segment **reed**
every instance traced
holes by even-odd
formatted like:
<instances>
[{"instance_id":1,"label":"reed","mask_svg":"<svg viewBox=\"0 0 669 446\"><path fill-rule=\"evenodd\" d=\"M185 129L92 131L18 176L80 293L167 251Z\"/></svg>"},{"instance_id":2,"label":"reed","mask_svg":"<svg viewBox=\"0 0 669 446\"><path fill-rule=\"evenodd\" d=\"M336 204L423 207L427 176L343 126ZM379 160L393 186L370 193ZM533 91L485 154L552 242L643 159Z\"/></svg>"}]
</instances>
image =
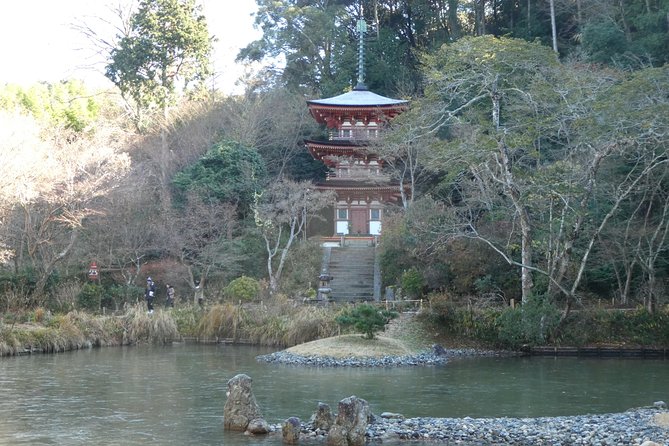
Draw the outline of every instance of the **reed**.
<instances>
[{"instance_id":1,"label":"reed","mask_svg":"<svg viewBox=\"0 0 669 446\"><path fill-rule=\"evenodd\" d=\"M175 321L168 312L158 309L152 314L147 314L143 306L138 304L130 308L130 309L123 318L123 324L125 329L123 343L126 344L145 343L156 344L164 344L181 338Z\"/></svg>"},{"instance_id":2,"label":"reed","mask_svg":"<svg viewBox=\"0 0 669 446\"><path fill-rule=\"evenodd\" d=\"M12 356L17 354L24 349L23 348L14 333L12 328L5 326L0 329L0 356Z\"/></svg>"},{"instance_id":3,"label":"reed","mask_svg":"<svg viewBox=\"0 0 669 446\"><path fill-rule=\"evenodd\" d=\"M260 345L281 346L289 346L337 334L337 325L335 321L336 311L330 308L297 305L292 301L279 297L274 299L268 304L249 304L237 305L229 302L213 306L203 315L197 328L197 337L209 339L230 339L236 341L244 341Z\"/></svg>"},{"instance_id":4,"label":"reed","mask_svg":"<svg viewBox=\"0 0 669 446\"><path fill-rule=\"evenodd\" d=\"M238 340L244 337L244 328L248 327L247 315L243 307L226 301L225 303L212 306L202 317L197 327L196 332L199 337L208 339L219 338Z\"/></svg>"},{"instance_id":5,"label":"reed","mask_svg":"<svg viewBox=\"0 0 669 446\"><path fill-rule=\"evenodd\" d=\"M338 332L338 325L335 321L337 314L334 310L322 307L308 307L302 306L296 310L290 320L290 324L283 336L283 345L288 346L292 346L311 341L336 335Z\"/></svg>"}]
</instances>

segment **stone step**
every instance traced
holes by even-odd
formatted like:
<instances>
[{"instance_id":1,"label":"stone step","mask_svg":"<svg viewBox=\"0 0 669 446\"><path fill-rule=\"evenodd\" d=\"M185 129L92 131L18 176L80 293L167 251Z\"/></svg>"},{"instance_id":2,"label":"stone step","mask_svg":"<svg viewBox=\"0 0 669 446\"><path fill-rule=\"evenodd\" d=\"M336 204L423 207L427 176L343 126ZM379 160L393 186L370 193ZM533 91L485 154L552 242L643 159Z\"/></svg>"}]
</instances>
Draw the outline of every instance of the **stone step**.
<instances>
[{"instance_id":1,"label":"stone step","mask_svg":"<svg viewBox=\"0 0 669 446\"><path fill-rule=\"evenodd\" d=\"M337 301L349 301L372 300L374 297L374 274L375 251L373 247L352 247L348 246L343 248L331 248L328 259L329 261L328 268L329 274L333 277L330 283L331 292L330 297Z\"/></svg>"}]
</instances>

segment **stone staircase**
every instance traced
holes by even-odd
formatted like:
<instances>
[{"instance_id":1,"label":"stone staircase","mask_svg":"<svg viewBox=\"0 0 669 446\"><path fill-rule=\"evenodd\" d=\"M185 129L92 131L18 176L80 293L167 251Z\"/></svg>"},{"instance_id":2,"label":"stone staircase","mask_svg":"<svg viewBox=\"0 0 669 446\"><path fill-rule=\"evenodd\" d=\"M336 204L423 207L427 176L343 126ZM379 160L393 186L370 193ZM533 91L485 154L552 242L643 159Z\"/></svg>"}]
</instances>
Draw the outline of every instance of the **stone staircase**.
<instances>
[{"instance_id":1,"label":"stone staircase","mask_svg":"<svg viewBox=\"0 0 669 446\"><path fill-rule=\"evenodd\" d=\"M366 301L375 300L375 285L380 279L378 275L378 269L375 265L375 248L368 246L348 246L340 247L325 248L330 250L329 255L323 258L328 260L327 270L333 278L330 282L331 293L330 298L338 302Z\"/></svg>"}]
</instances>

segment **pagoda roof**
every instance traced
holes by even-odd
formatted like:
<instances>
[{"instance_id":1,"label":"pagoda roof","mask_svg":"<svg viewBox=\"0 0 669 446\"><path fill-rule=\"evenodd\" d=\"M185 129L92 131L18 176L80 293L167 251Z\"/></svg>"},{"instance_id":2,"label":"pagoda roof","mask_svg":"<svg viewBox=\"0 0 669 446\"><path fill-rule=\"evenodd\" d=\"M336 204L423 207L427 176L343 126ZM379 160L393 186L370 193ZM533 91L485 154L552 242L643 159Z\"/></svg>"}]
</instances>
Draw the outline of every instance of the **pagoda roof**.
<instances>
[{"instance_id":1,"label":"pagoda roof","mask_svg":"<svg viewBox=\"0 0 669 446\"><path fill-rule=\"evenodd\" d=\"M317 183L315 187L330 189L355 190L379 190L394 191L399 189L399 183L395 182L387 182L381 183L369 182L365 182L347 179L330 179L324 182Z\"/></svg>"},{"instance_id":2,"label":"pagoda roof","mask_svg":"<svg viewBox=\"0 0 669 446\"><path fill-rule=\"evenodd\" d=\"M308 104L313 105L331 107L388 107L403 106L409 103L405 100L394 99L382 96L365 89L354 89L354 90L332 97L323 99L307 100Z\"/></svg>"},{"instance_id":3,"label":"pagoda roof","mask_svg":"<svg viewBox=\"0 0 669 446\"><path fill-rule=\"evenodd\" d=\"M337 147L354 148L358 148L366 146L365 142L368 142L365 140L335 139L331 140L313 140L307 139L303 142L308 145L315 145L323 147Z\"/></svg>"}]
</instances>

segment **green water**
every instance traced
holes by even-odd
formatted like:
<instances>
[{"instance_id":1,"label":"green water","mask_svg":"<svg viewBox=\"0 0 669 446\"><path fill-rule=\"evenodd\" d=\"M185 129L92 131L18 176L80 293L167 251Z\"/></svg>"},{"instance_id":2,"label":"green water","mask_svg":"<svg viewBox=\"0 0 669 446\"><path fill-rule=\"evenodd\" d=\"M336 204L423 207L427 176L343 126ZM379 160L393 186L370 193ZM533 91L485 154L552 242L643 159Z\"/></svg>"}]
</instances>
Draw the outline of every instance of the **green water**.
<instances>
[{"instance_id":1,"label":"green water","mask_svg":"<svg viewBox=\"0 0 669 446\"><path fill-rule=\"evenodd\" d=\"M669 360L548 358L481 358L457 360L440 367L374 368L305 368L256 362L255 356L272 351L255 347L186 345L181 344L168 347L140 347L95 349L59 354L0 359L0 444L23 445L188 445L280 445L281 437L255 438L222 431L222 419L227 379L244 372L253 378L253 390L265 418L271 423L279 423L292 415L307 421L319 401L330 404L335 412L338 400L353 395L366 399L375 413L398 412L408 417L532 417L614 412L651 404L659 400L669 401Z\"/></svg>"}]
</instances>

